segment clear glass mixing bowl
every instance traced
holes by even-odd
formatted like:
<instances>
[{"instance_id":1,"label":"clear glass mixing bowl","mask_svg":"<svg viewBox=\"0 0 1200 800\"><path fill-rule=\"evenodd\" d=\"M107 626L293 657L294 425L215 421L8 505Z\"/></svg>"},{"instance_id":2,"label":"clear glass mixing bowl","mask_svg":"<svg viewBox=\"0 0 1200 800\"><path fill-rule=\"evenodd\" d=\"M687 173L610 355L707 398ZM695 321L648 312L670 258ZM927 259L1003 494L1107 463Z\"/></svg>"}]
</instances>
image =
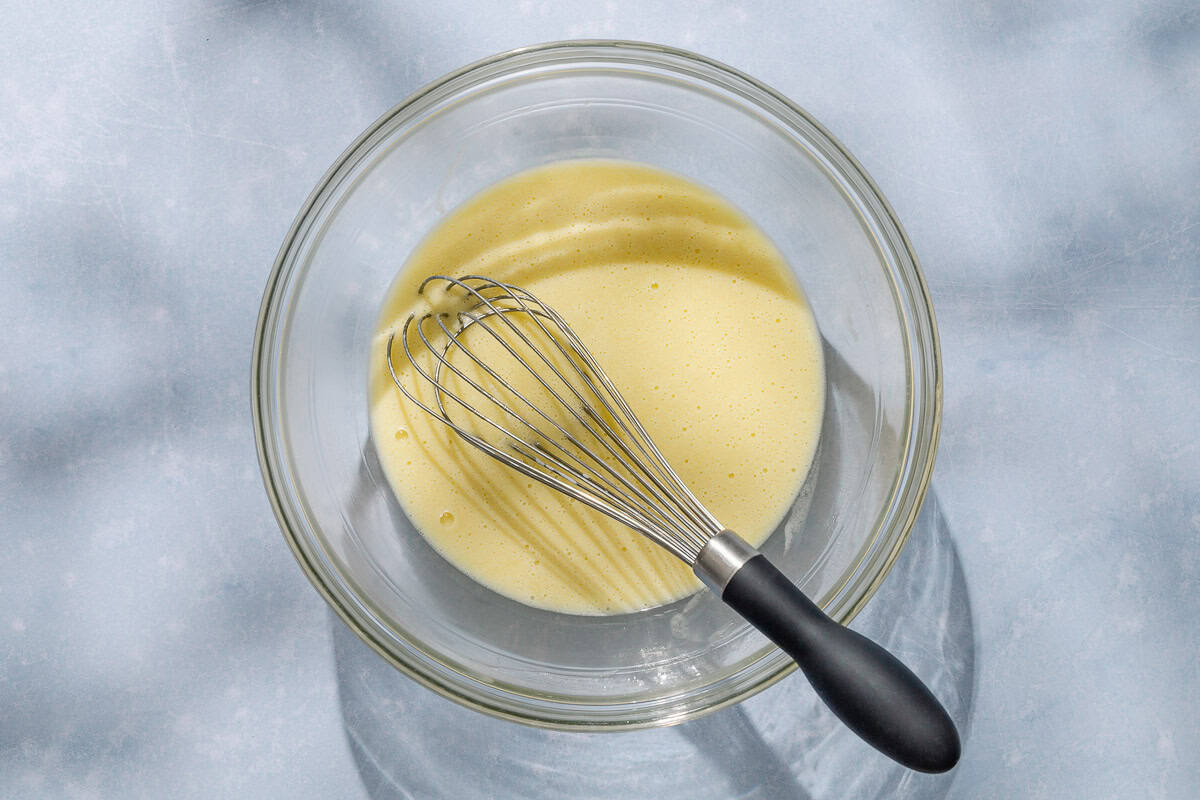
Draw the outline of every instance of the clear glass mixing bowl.
<instances>
[{"instance_id":1,"label":"clear glass mixing bowl","mask_svg":"<svg viewBox=\"0 0 1200 800\"><path fill-rule=\"evenodd\" d=\"M640 613L603 618L557 614L517 604L474 583L436 554L400 510L376 461L368 422L367 355L380 303L404 258L445 213L478 191L517 171L556 160L585 157L629 159L665 168L716 190L764 228L788 260L808 294L825 341L827 398L821 442L813 469L786 519L762 549L837 621L848 622L874 593L905 541L929 482L942 408L939 355L932 309L914 254L894 214L862 168L819 124L786 98L735 70L695 54L648 44L588 41L525 48L478 62L425 87L372 125L332 167L309 198L285 240L265 290L253 355L253 407L259 455L266 486L287 541L314 585L351 628L391 663L431 689L480 711L523 722L561 728L613 729L671 724L742 700L793 671L794 663L708 592Z\"/></svg>"}]
</instances>

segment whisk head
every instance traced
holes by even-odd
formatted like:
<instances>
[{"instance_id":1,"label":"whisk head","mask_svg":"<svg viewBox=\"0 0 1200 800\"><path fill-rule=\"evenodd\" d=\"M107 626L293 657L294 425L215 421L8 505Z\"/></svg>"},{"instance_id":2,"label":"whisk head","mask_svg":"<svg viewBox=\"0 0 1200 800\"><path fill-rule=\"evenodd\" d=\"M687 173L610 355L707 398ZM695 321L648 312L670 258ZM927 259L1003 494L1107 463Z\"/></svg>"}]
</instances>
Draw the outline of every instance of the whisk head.
<instances>
[{"instance_id":1,"label":"whisk head","mask_svg":"<svg viewBox=\"0 0 1200 800\"><path fill-rule=\"evenodd\" d=\"M385 348L388 370L396 387L413 403L442 422L465 441L504 464L583 503L650 538L687 563L693 565L707 541L724 529L671 468L614 384L560 314L523 288L482 276L453 277L438 275L425 279L419 292L436 285L445 290L443 308L407 317L398 335L415 380L429 383L433 396L422 399L416 386L405 386L392 359L397 332L390 335Z\"/></svg>"}]
</instances>

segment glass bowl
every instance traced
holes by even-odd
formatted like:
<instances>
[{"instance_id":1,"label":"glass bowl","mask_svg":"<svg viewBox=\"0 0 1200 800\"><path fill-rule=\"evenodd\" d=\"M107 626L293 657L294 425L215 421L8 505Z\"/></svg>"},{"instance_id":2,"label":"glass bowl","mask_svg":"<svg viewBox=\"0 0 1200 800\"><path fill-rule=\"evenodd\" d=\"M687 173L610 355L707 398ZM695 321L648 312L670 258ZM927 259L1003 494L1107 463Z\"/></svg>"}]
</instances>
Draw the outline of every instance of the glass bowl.
<instances>
[{"instance_id":1,"label":"glass bowl","mask_svg":"<svg viewBox=\"0 0 1200 800\"><path fill-rule=\"evenodd\" d=\"M827 396L821 439L813 467L792 509L762 549L836 620L846 623L867 603L900 551L926 492L936 447L941 409L940 364L933 312L913 251L888 204L856 161L805 111L755 80L702 56L655 45L587 40L524 48L478 62L433 83L383 116L350 146L309 197L284 242L266 288L258 322L253 365L253 412L264 482L287 540L310 580L351 628L394 666L448 698L496 716L549 727L600 730L671 724L737 702L791 673L795 663L707 592L639 613L605 617L559 614L520 605L473 582L435 553L400 510L377 462L368 422L367 357L381 302L404 259L443 215L471 196L514 172L565 158L614 158L642 162L675 172L719 192L760 225L784 254L807 293L825 341Z\"/></svg>"}]
</instances>

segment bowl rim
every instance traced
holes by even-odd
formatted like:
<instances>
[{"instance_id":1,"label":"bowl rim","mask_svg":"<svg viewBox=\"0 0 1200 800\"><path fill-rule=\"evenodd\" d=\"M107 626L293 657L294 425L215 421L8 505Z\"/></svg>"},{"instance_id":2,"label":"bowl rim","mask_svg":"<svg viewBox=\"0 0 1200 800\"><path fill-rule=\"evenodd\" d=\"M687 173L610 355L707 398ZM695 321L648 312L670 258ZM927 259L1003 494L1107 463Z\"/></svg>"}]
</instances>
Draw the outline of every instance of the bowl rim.
<instances>
[{"instance_id":1,"label":"bowl rim","mask_svg":"<svg viewBox=\"0 0 1200 800\"><path fill-rule=\"evenodd\" d=\"M569 730L628 730L671 725L733 705L775 684L797 668L793 660L765 655L755 663L778 662L757 679L701 705L653 717L664 698L654 698L637 718L621 716L584 720L516 712L510 704L490 702L401 659L363 624L345 601L326 581L315 555L299 540L280 486L281 466L268 441L267 420L271 419L270 393L263 390L264 372L268 365L269 333L278 323L275 311L294 248L312 224L312 215L366 142L398 118L419 113L426 102L464 78L512 60L535 55L587 51L597 60L623 52L646 59L663 58L696 65L747 87L784 108L818 133L840 161L836 166L872 203L889 243L912 267L887 276L895 294L901 281L912 304L913 321L901 312L908 390L903 459L873 535L862 546L858 559L826 597L838 596L863 568L873 547L888 528L895 530L891 547L873 554L872 579L862 587L857 598L835 615L839 622L847 625L869 602L895 563L912 530L930 484L940 437L943 402L941 348L932 301L916 253L894 210L871 177L848 149L809 113L775 89L725 63L685 49L648 42L611 39L557 40L515 48L476 60L427 83L385 112L352 141L326 170L301 206L284 238L266 282L256 324L251 363L251 403L257 455L264 486L283 537L311 584L355 634L389 663L420 684L457 703L495 717L546 728ZM916 409L912 344L925 344L920 374L928 392L925 409ZM764 109L791 131L797 126L771 109ZM922 426L925 435L914 453L914 440ZM882 524L889 510L899 510L888 524ZM761 100L744 94L744 98L761 109ZM712 81L710 76L692 74L698 81ZM542 694L539 706L555 699ZM920 462L920 469L907 475L914 462ZM574 703L574 710L589 707L588 703ZM772 644L766 650L782 655Z\"/></svg>"}]
</instances>

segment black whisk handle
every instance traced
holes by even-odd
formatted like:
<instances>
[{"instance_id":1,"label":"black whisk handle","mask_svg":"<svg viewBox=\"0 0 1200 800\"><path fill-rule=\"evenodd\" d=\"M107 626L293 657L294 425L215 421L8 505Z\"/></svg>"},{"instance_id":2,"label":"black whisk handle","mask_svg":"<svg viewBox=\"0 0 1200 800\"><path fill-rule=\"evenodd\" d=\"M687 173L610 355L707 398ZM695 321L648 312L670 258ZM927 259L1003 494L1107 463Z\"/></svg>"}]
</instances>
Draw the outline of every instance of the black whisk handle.
<instances>
[{"instance_id":1,"label":"black whisk handle","mask_svg":"<svg viewBox=\"0 0 1200 800\"><path fill-rule=\"evenodd\" d=\"M958 731L943 706L916 675L887 650L828 617L761 553L744 564L727 583L721 599L795 659L819 696L842 722L877 750L911 769L927 772L945 772L957 764L961 750Z\"/></svg>"},{"instance_id":2,"label":"black whisk handle","mask_svg":"<svg viewBox=\"0 0 1200 800\"><path fill-rule=\"evenodd\" d=\"M958 733L947 711L918 677L893 655L869 639L831 620L763 555L757 554L745 561L729 579L720 595L725 602L796 660L817 693L839 719L869 744L906 767L930 774L951 770L961 756Z\"/></svg>"}]
</instances>

